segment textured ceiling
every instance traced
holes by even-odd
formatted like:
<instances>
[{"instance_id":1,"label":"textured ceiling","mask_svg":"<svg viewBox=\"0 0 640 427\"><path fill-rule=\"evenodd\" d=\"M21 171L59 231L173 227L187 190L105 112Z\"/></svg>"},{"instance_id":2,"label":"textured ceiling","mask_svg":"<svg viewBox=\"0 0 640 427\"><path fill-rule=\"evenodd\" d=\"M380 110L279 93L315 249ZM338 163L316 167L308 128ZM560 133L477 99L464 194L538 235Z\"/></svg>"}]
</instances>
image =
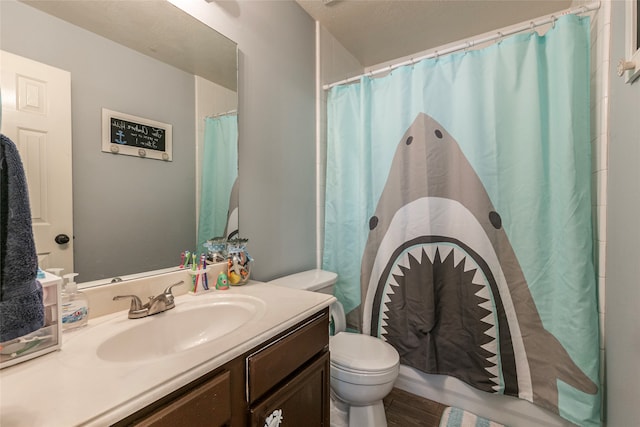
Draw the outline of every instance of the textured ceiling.
<instances>
[{"instance_id":1,"label":"textured ceiling","mask_svg":"<svg viewBox=\"0 0 640 427\"><path fill-rule=\"evenodd\" d=\"M232 90L237 90L237 67L236 44L167 1L124 1L52 0L20 0L27 4L149 56L167 63L192 74L198 75Z\"/></svg>"},{"instance_id":2,"label":"textured ceiling","mask_svg":"<svg viewBox=\"0 0 640 427\"><path fill-rule=\"evenodd\" d=\"M569 8L572 0L500 0L496 1L480 0L338 0L326 2L322 0L296 0L312 18L318 21L349 51L358 59L363 67L369 67L477 35L529 20Z\"/></svg>"}]
</instances>

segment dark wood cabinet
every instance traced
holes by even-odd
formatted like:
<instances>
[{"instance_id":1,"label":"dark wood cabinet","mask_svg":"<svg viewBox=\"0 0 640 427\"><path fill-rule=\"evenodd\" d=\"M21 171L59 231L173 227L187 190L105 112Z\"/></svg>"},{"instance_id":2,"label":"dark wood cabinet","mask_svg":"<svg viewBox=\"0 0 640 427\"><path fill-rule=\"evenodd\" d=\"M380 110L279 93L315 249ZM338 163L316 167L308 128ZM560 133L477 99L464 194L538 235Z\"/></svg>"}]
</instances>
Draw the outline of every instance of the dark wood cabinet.
<instances>
[{"instance_id":1,"label":"dark wood cabinet","mask_svg":"<svg viewBox=\"0 0 640 427\"><path fill-rule=\"evenodd\" d=\"M312 317L290 330L287 334L256 350L247 357L247 375L248 401L250 405L322 351L328 346L328 317L324 312Z\"/></svg>"},{"instance_id":2,"label":"dark wood cabinet","mask_svg":"<svg viewBox=\"0 0 640 427\"><path fill-rule=\"evenodd\" d=\"M278 335L202 377L113 425L116 426L159 427L201 426L264 427L329 426L329 392L328 309L324 309Z\"/></svg>"},{"instance_id":3,"label":"dark wood cabinet","mask_svg":"<svg viewBox=\"0 0 640 427\"><path fill-rule=\"evenodd\" d=\"M135 424L138 427L148 427L213 426L217 427L228 424L231 420L231 392L230 371L224 371L201 385L197 386L180 397L170 402Z\"/></svg>"},{"instance_id":4,"label":"dark wood cabinet","mask_svg":"<svg viewBox=\"0 0 640 427\"><path fill-rule=\"evenodd\" d=\"M301 372L272 393L258 404L251 408L251 427L274 427L279 426L284 427L289 426L294 427L298 426L313 427L329 427L329 402L327 397L329 392L329 355L326 351Z\"/></svg>"}]
</instances>

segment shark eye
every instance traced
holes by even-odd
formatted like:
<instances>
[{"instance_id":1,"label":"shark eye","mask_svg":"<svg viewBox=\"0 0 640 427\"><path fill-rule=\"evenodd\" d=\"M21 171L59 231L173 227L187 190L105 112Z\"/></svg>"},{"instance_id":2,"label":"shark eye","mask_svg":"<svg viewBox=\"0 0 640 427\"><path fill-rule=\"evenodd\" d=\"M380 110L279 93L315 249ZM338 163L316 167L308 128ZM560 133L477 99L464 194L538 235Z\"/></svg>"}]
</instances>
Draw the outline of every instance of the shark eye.
<instances>
[{"instance_id":1,"label":"shark eye","mask_svg":"<svg viewBox=\"0 0 640 427\"><path fill-rule=\"evenodd\" d=\"M489 214L489 220L494 227L494 228L499 229L500 229L502 224L500 215L496 212L492 210Z\"/></svg>"},{"instance_id":2,"label":"shark eye","mask_svg":"<svg viewBox=\"0 0 640 427\"><path fill-rule=\"evenodd\" d=\"M405 140L406 145L410 145L411 144L413 140L413 136L409 136L406 141Z\"/></svg>"},{"instance_id":3,"label":"shark eye","mask_svg":"<svg viewBox=\"0 0 640 427\"><path fill-rule=\"evenodd\" d=\"M372 216L369 221L369 229L371 230L375 229L378 223L378 217L376 216Z\"/></svg>"},{"instance_id":4,"label":"shark eye","mask_svg":"<svg viewBox=\"0 0 640 427\"><path fill-rule=\"evenodd\" d=\"M442 132L438 129L436 129L434 133L437 138L442 139L443 137L443 136Z\"/></svg>"}]
</instances>

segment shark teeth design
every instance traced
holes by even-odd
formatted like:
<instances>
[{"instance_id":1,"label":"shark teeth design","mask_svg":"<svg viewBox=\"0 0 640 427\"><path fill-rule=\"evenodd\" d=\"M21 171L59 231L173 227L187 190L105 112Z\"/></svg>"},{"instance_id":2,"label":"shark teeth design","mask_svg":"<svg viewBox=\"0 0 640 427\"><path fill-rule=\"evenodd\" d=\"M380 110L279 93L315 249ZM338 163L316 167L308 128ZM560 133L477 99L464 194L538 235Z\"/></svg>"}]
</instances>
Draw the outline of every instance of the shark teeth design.
<instances>
[{"instance_id":1,"label":"shark teeth design","mask_svg":"<svg viewBox=\"0 0 640 427\"><path fill-rule=\"evenodd\" d=\"M486 361L483 368L486 373L488 380L492 383L489 387L492 392L501 393L504 389L499 357L498 330L496 319L496 312L490 287L481 269L471 256L459 247L451 244L432 243L413 246L401 254L395 261L387 278L382 299L382 310L380 314L379 331L379 337L386 341L390 332L389 317L391 313L389 306L392 302L392 297L400 291L402 280L412 265L427 263L431 264L451 262L455 269L461 270L465 273L474 273L470 285L475 288L471 291L481 312L487 314L476 320L482 325L480 328L484 337L478 347L478 351ZM453 257L451 261L447 259Z\"/></svg>"},{"instance_id":2,"label":"shark teeth design","mask_svg":"<svg viewBox=\"0 0 640 427\"><path fill-rule=\"evenodd\" d=\"M387 332L386 328L388 325L387 321L389 320L388 314L389 312L388 305L391 301L391 295L395 295L395 290L399 285L394 278L396 275L391 273L390 279L387 283L383 297L382 302L385 309L381 312L380 326L381 330L380 335L385 341L386 339Z\"/></svg>"}]
</instances>

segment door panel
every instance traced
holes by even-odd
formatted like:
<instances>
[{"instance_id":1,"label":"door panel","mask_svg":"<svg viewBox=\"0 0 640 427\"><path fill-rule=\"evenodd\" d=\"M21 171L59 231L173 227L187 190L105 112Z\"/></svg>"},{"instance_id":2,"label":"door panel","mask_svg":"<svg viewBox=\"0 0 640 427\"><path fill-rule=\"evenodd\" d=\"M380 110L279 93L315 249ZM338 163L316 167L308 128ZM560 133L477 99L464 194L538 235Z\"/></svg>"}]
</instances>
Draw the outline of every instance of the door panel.
<instances>
[{"instance_id":1,"label":"door panel","mask_svg":"<svg viewBox=\"0 0 640 427\"><path fill-rule=\"evenodd\" d=\"M0 50L0 62L2 66L0 81L2 92L2 115L1 132L14 141L19 150L27 178L34 234L40 268L60 267L69 274L73 269L72 167L71 139L71 102L70 73L66 71ZM53 241L58 234L64 234L70 237L70 242L61 245Z\"/></svg>"}]
</instances>

